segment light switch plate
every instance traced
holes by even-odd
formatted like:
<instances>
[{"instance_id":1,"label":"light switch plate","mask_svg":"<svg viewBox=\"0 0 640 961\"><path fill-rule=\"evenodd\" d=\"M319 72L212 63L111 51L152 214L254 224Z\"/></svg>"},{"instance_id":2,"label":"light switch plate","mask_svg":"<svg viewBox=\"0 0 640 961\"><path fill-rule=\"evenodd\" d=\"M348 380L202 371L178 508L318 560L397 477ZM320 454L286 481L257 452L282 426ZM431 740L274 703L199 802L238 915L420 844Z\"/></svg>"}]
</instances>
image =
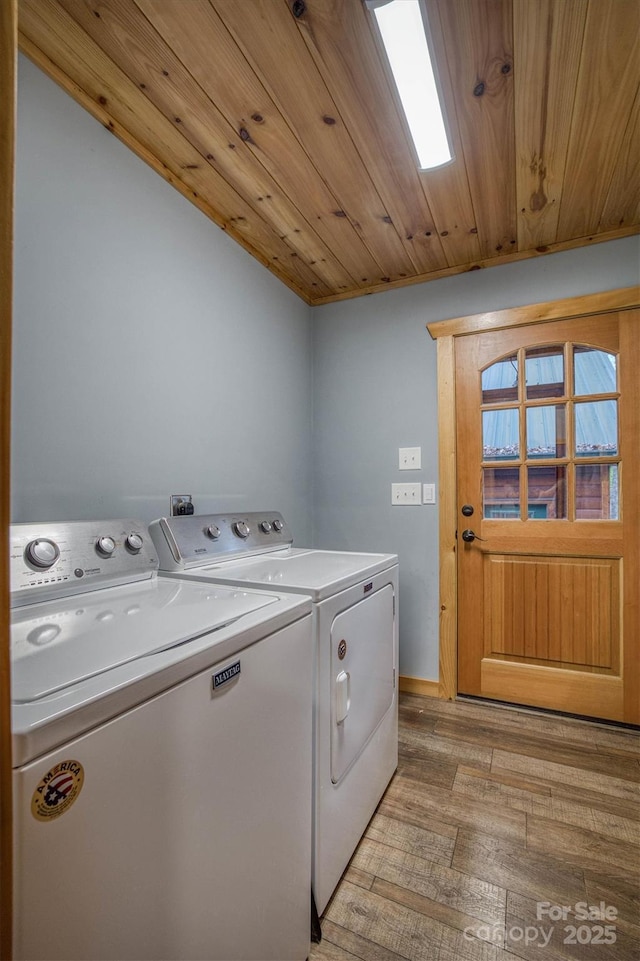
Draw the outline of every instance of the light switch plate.
<instances>
[{"instance_id":1,"label":"light switch plate","mask_svg":"<svg viewBox=\"0 0 640 961\"><path fill-rule=\"evenodd\" d=\"M436 493L435 484L431 483L424 483L423 486L423 504L436 504Z\"/></svg>"},{"instance_id":2,"label":"light switch plate","mask_svg":"<svg viewBox=\"0 0 640 961\"><path fill-rule=\"evenodd\" d=\"M421 505L421 483L410 484L392 483L392 505Z\"/></svg>"},{"instance_id":3,"label":"light switch plate","mask_svg":"<svg viewBox=\"0 0 640 961\"><path fill-rule=\"evenodd\" d=\"M399 470L414 470L421 469L421 447L415 447L411 448L399 448Z\"/></svg>"}]
</instances>

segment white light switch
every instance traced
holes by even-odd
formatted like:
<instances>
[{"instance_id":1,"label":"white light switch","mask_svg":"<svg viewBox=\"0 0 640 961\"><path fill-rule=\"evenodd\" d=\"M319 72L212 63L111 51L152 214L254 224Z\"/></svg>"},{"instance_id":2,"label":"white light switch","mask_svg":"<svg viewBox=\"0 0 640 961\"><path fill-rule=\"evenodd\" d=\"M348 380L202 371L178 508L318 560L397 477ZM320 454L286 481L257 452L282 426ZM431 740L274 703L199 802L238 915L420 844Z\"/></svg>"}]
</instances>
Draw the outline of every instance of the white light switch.
<instances>
[{"instance_id":1,"label":"white light switch","mask_svg":"<svg viewBox=\"0 0 640 961\"><path fill-rule=\"evenodd\" d=\"M427 483L423 485L423 504L436 504L436 499L435 484Z\"/></svg>"},{"instance_id":2,"label":"white light switch","mask_svg":"<svg viewBox=\"0 0 640 961\"><path fill-rule=\"evenodd\" d=\"M409 484L392 483L392 505L421 505L421 483Z\"/></svg>"},{"instance_id":3,"label":"white light switch","mask_svg":"<svg viewBox=\"0 0 640 961\"><path fill-rule=\"evenodd\" d=\"M414 447L412 448L399 448L399 470L414 470L421 469L421 447Z\"/></svg>"}]
</instances>

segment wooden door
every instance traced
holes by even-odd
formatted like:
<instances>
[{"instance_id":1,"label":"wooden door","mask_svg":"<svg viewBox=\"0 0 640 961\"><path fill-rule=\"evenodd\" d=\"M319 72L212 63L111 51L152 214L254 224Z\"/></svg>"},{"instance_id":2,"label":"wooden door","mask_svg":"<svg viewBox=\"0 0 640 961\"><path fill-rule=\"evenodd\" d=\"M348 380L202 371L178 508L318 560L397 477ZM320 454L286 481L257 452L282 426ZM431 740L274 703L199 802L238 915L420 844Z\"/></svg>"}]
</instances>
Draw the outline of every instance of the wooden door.
<instances>
[{"instance_id":1,"label":"wooden door","mask_svg":"<svg viewBox=\"0 0 640 961\"><path fill-rule=\"evenodd\" d=\"M614 720L640 723L638 665L640 650L638 604L640 577L638 564L640 448L640 310L632 310L461 336L455 339L457 483L458 633L458 692Z\"/></svg>"},{"instance_id":2,"label":"wooden door","mask_svg":"<svg viewBox=\"0 0 640 961\"><path fill-rule=\"evenodd\" d=\"M0 835L0 957L3 961L12 957L12 798L9 627L9 541L8 534L10 510L9 494L11 365L14 171L16 94L17 34L17 0L0 0L0 95L2 99L2 115L0 119L0 532Z\"/></svg>"}]
</instances>

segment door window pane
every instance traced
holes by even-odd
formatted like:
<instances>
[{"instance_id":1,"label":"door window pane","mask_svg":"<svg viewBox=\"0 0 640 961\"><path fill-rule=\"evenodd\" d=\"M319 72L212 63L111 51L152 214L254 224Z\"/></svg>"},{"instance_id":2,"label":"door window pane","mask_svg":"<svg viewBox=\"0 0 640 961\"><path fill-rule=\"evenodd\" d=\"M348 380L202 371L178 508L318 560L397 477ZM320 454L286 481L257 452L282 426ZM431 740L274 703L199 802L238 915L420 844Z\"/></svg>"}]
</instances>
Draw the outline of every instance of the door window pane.
<instances>
[{"instance_id":1,"label":"door window pane","mask_svg":"<svg viewBox=\"0 0 640 961\"><path fill-rule=\"evenodd\" d=\"M537 348L533 348L526 351L525 365L526 395L527 399L537 399L564 396L565 390L564 363L564 356L562 344Z\"/></svg>"},{"instance_id":2,"label":"door window pane","mask_svg":"<svg viewBox=\"0 0 640 961\"><path fill-rule=\"evenodd\" d=\"M556 466L528 467L528 483L527 516L531 519L566 519L567 515L566 474L566 468L562 465Z\"/></svg>"},{"instance_id":3,"label":"door window pane","mask_svg":"<svg viewBox=\"0 0 640 961\"><path fill-rule=\"evenodd\" d=\"M491 365L482 372L482 404L511 402L518 400L518 370L517 355L515 354Z\"/></svg>"},{"instance_id":4,"label":"door window pane","mask_svg":"<svg viewBox=\"0 0 640 961\"><path fill-rule=\"evenodd\" d=\"M595 519L600 520L619 520L619 505L618 464L590 464L576 466L576 519L581 520Z\"/></svg>"},{"instance_id":5,"label":"door window pane","mask_svg":"<svg viewBox=\"0 0 640 961\"><path fill-rule=\"evenodd\" d=\"M554 406L533 407L527 409L526 414L527 458L547 458L564 457L566 453L566 430L565 405L552 405Z\"/></svg>"},{"instance_id":6,"label":"door window pane","mask_svg":"<svg viewBox=\"0 0 640 961\"><path fill-rule=\"evenodd\" d=\"M520 475L518 466L508 468L483 468L483 514L484 518L520 519Z\"/></svg>"},{"instance_id":7,"label":"door window pane","mask_svg":"<svg viewBox=\"0 0 640 961\"><path fill-rule=\"evenodd\" d=\"M576 456L614 456L618 453L617 430L617 400L606 400L575 404L575 450Z\"/></svg>"},{"instance_id":8,"label":"door window pane","mask_svg":"<svg viewBox=\"0 0 640 961\"><path fill-rule=\"evenodd\" d=\"M617 390L617 358L615 354L586 347L576 346L574 350L574 391L576 395L611 393Z\"/></svg>"},{"instance_id":9,"label":"door window pane","mask_svg":"<svg viewBox=\"0 0 640 961\"><path fill-rule=\"evenodd\" d=\"M483 412L483 459L488 460L510 460L519 458L519 410L516 408L506 409L489 410Z\"/></svg>"}]
</instances>

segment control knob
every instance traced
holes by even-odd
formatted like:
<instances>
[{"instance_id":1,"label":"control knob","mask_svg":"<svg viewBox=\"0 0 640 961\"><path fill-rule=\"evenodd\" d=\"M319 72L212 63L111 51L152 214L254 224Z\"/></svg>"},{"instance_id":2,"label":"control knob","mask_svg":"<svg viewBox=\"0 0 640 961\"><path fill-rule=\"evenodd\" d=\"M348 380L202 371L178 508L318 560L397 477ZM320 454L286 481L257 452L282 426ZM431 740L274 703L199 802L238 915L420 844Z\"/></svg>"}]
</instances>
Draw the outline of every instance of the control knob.
<instances>
[{"instance_id":1,"label":"control knob","mask_svg":"<svg viewBox=\"0 0 640 961\"><path fill-rule=\"evenodd\" d=\"M36 646L42 646L47 644L54 640L60 633L61 629L59 625L50 623L46 623L37 626L28 633L27 638L28 642Z\"/></svg>"},{"instance_id":2,"label":"control knob","mask_svg":"<svg viewBox=\"0 0 640 961\"><path fill-rule=\"evenodd\" d=\"M27 546L25 552L26 557L29 562L36 567L43 569L51 568L58 559L60 554L58 546L54 541L44 538L32 540Z\"/></svg>"},{"instance_id":3,"label":"control knob","mask_svg":"<svg viewBox=\"0 0 640 961\"><path fill-rule=\"evenodd\" d=\"M284 526L282 520L276 518L273 522L273 527L276 532L281 532Z\"/></svg>"},{"instance_id":4,"label":"control knob","mask_svg":"<svg viewBox=\"0 0 640 961\"><path fill-rule=\"evenodd\" d=\"M96 542L96 549L102 556L108 557L112 555L116 548L116 541L109 535L99 537Z\"/></svg>"},{"instance_id":5,"label":"control knob","mask_svg":"<svg viewBox=\"0 0 640 961\"><path fill-rule=\"evenodd\" d=\"M243 521L239 521L234 523L233 528L235 534L241 538L245 539L249 536L251 531L249 526Z\"/></svg>"},{"instance_id":6,"label":"control knob","mask_svg":"<svg viewBox=\"0 0 640 961\"><path fill-rule=\"evenodd\" d=\"M268 521L264 521L260 523L260 527L263 532L267 533L271 532L272 528L272 524Z\"/></svg>"},{"instance_id":7,"label":"control knob","mask_svg":"<svg viewBox=\"0 0 640 961\"><path fill-rule=\"evenodd\" d=\"M143 539L141 535L135 532L131 532L125 539L125 546L133 553L137 553L143 548Z\"/></svg>"},{"instance_id":8,"label":"control knob","mask_svg":"<svg viewBox=\"0 0 640 961\"><path fill-rule=\"evenodd\" d=\"M212 539L216 539L220 537L221 531L217 525L214 524L207 527L205 531L208 537Z\"/></svg>"}]
</instances>

